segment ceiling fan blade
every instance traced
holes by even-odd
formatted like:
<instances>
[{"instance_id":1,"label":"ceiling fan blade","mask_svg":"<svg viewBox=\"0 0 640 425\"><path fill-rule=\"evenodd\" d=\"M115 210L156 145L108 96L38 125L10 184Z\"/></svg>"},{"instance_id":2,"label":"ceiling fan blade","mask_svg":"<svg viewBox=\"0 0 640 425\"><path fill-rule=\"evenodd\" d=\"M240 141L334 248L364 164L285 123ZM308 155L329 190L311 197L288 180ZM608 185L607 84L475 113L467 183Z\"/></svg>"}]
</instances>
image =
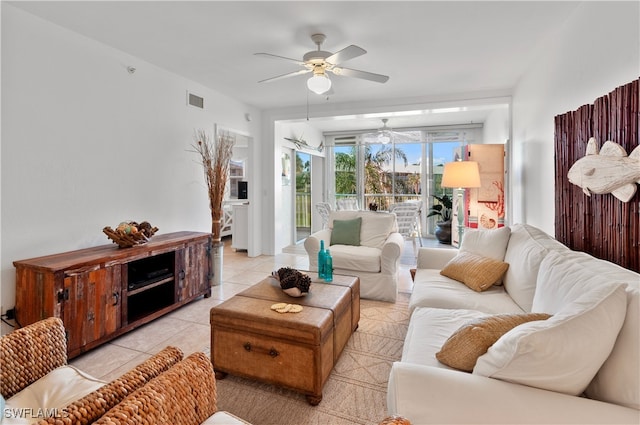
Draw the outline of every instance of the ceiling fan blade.
<instances>
[{"instance_id":1,"label":"ceiling fan blade","mask_svg":"<svg viewBox=\"0 0 640 425\"><path fill-rule=\"evenodd\" d=\"M274 77L258 81L258 83L268 82L272 82L278 80L286 78L304 74L312 72L312 70L310 69L303 69L301 70L292 72L284 74Z\"/></svg>"},{"instance_id":2,"label":"ceiling fan blade","mask_svg":"<svg viewBox=\"0 0 640 425\"><path fill-rule=\"evenodd\" d=\"M325 61L331 64L336 65L359 56L363 55L368 52L362 48L355 45L351 45L341 50L326 58Z\"/></svg>"},{"instance_id":3,"label":"ceiling fan blade","mask_svg":"<svg viewBox=\"0 0 640 425\"><path fill-rule=\"evenodd\" d=\"M281 56L267 53L254 53L254 55L274 59L280 59L290 61L302 66L305 66L305 63L299 60L291 58Z\"/></svg>"},{"instance_id":4,"label":"ceiling fan blade","mask_svg":"<svg viewBox=\"0 0 640 425\"><path fill-rule=\"evenodd\" d=\"M389 80L389 76L378 74L347 68L340 67L336 67L331 70L334 74L343 76L359 78L381 83L385 83Z\"/></svg>"}]
</instances>

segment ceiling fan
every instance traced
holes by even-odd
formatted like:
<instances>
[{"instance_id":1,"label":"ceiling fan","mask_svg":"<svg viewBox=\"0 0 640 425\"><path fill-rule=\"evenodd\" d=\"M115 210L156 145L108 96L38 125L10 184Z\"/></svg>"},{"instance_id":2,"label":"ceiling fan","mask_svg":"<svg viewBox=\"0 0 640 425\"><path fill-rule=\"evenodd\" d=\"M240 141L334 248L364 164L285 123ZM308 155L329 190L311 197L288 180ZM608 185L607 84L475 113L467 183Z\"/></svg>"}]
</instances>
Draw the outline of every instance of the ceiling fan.
<instances>
[{"instance_id":1,"label":"ceiling fan","mask_svg":"<svg viewBox=\"0 0 640 425\"><path fill-rule=\"evenodd\" d=\"M411 131L395 131L387 125L388 118L381 119L383 126L376 131L362 134L362 139L364 143L383 144L387 144L393 141L396 142L405 142L418 141L420 140L420 136L419 132Z\"/></svg>"},{"instance_id":2,"label":"ceiling fan","mask_svg":"<svg viewBox=\"0 0 640 425\"><path fill-rule=\"evenodd\" d=\"M303 69L278 76L259 81L260 83L265 82L270 82L302 74L313 73L313 75L307 82L307 87L312 91L318 94L326 93L331 87L331 81L327 75L329 71L335 75L359 78L380 83L385 83L389 78L388 76L339 66L341 63L365 54L366 50L354 45L351 45L335 53L333 53L321 50L321 46L327 37L323 34L318 33L311 36L312 41L317 45L317 50L311 51L306 53L301 61L299 60L271 54L267 53L256 53L255 55L278 59L281 59L293 62L303 67Z\"/></svg>"}]
</instances>

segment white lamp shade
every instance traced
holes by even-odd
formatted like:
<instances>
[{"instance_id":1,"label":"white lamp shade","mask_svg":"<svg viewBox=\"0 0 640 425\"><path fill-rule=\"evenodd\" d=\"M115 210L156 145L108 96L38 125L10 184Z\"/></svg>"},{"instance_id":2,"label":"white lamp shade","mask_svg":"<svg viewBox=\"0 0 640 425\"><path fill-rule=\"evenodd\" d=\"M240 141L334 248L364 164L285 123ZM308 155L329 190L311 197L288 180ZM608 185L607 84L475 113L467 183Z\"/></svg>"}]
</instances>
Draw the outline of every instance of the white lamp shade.
<instances>
[{"instance_id":1,"label":"white lamp shade","mask_svg":"<svg viewBox=\"0 0 640 425\"><path fill-rule=\"evenodd\" d=\"M481 186L478 163L474 161L456 161L443 164L444 166L443 175L441 185L442 187L453 188L477 188Z\"/></svg>"},{"instance_id":2,"label":"white lamp shade","mask_svg":"<svg viewBox=\"0 0 640 425\"><path fill-rule=\"evenodd\" d=\"M325 75L315 75L308 79L307 84L308 89L312 91L317 94L322 94L328 91L331 87L331 80Z\"/></svg>"}]
</instances>

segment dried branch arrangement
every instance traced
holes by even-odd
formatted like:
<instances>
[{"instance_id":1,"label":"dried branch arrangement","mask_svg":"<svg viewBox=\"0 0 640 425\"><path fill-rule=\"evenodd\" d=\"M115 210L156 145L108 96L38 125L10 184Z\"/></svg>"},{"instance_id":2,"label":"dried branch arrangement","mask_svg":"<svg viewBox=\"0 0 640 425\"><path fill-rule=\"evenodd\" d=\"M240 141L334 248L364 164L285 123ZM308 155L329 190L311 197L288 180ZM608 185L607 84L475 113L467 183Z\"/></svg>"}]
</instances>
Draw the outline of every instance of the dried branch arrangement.
<instances>
[{"instance_id":1,"label":"dried branch arrangement","mask_svg":"<svg viewBox=\"0 0 640 425\"><path fill-rule=\"evenodd\" d=\"M232 155L235 138L228 134L223 134L219 135L213 141L210 137L204 130L200 129L195 131L194 135L195 143L193 146L195 152L199 154L203 168L206 182L208 190L212 220L212 228L213 242L220 242L221 238L221 233L222 203L224 198L224 194L229 172L229 165Z\"/></svg>"}]
</instances>

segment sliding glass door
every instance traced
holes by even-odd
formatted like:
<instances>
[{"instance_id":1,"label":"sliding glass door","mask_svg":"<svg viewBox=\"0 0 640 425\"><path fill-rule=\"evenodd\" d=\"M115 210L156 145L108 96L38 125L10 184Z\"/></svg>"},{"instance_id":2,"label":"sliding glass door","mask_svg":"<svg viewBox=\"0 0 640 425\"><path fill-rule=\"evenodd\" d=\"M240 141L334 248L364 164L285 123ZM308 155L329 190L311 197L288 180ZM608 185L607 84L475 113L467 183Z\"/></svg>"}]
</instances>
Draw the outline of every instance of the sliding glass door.
<instances>
[{"instance_id":1,"label":"sliding glass door","mask_svg":"<svg viewBox=\"0 0 640 425\"><path fill-rule=\"evenodd\" d=\"M379 210L388 210L392 204L402 202L420 202L422 206L421 226L423 235L434 233L436 221L441 217L426 218L430 207L440 202L433 196L452 195L451 189L442 188L440 184L444 163L454 161L464 145L479 139L480 127L453 129L429 129L407 132L411 137L398 137L402 142L393 141L388 144L364 143L358 134L329 137L330 152L328 164L329 188L329 201L337 205L341 199L348 198L356 199L360 209L367 209L374 206Z\"/></svg>"},{"instance_id":2,"label":"sliding glass door","mask_svg":"<svg viewBox=\"0 0 640 425\"><path fill-rule=\"evenodd\" d=\"M295 160L295 215L296 219L295 234L295 239L296 243L301 241L311 234L312 203L311 200L311 155L303 152L296 151Z\"/></svg>"}]
</instances>

